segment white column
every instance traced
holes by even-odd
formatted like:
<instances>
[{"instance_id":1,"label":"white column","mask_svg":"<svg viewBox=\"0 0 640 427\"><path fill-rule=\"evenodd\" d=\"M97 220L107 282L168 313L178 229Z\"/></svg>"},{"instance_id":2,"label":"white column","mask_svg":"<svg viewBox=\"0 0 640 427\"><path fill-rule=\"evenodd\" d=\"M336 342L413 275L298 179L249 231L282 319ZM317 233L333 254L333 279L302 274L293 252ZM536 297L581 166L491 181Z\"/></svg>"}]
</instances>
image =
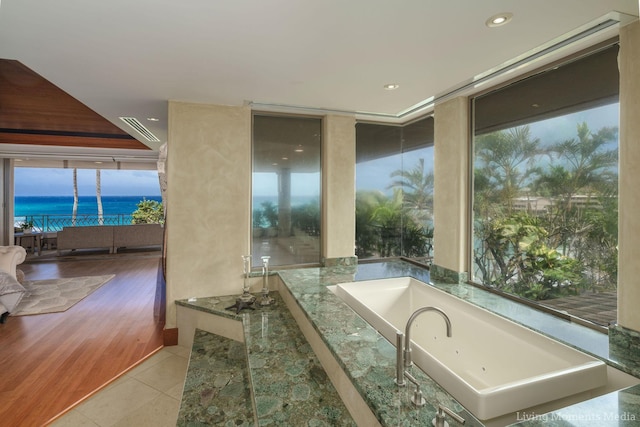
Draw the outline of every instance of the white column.
<instances>
[{"instance_id":1,"label":"white column","mask_svg":"<svg viewBox=\"0 0 640 427\"><path fill-rule=\"evenodd\" d=\"M620 51L619 56L620 78L620 102L619 203L619 223L618 290L618 325L640 332L640 261L640 142L640 78L640 22L637 21L622 28L620 32Z\"/></svg>"},{"instance_id":2,"label":"white column","mask_svg":"<svg viewBox=\"0 0 640 427\"><path fill-rule=\"evenodd\" d=\"M2 209L0 209L0 245L14 245L14 236L13 232L14 228L14 188L13 159L0 159L0 199L2 203Z\"/></svg>"},{"instance_id":3,"label":"white column","mask_svg":"<svg viewBox=\"0 0 640 427\"><path fill-rule=\"evenodd\" d=\"M167 289L166 329L176 326L176 307L173 300L187 298L237 294L241 293L243 284L243 271L242 256L250 253L251 145L251 110L247 107L237 107L182 103L171 101L169 105L169 129L167 171Z\"/></svg>"},{"instance_id":4,"label":"white column","mask_svg":"<svg viewBox=\"0 0 640 427\"><path fill-rule=\"evenodd\" d=\"M324 125L322 155L322 192L323 196L322 205L323 214L322 229L322 251L323 259L343 258L354 257L355 251L355 117L349 116L328 115L323 120Z\"/></svg>"},{"instance_id":5,"label":"white column","mask_svg":"<svg viewBox=\"0 0 640 427\"><path fill-rule=\"evenodd\" d=\"M469 184L469 110L468 97L458 97L435 106L434 115L434 225L434 265L458 273L469 273L467 252L468 248Z\"/></svg>"}]
</instances>

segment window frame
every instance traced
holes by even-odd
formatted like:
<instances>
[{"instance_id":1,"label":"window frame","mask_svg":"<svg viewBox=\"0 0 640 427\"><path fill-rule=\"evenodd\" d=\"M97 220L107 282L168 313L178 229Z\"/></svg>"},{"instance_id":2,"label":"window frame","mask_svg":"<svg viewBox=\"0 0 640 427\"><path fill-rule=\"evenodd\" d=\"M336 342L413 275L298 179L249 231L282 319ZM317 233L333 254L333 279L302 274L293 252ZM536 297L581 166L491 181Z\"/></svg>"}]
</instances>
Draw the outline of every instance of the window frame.
<instances>
[{"instance_id":1,"label":"window frame","mask_svg":"<svg viewBox=\"0 0 640 427\"><path fill-rule=\"evenodd\" d=\"M490 287L474 280L474 226L474 201L475 144L476 140L475 129L476 125L475 118L475 100L483 96L500 90L534 76L540 75L546 72L584 58L615 45L619 45L619 37L615 37L554 61L544 66L473 94L468 97L469 121L469 154L468 201L467 224L468 230L467 237L467 257L466 262L470 269L467 283L473 286L554 316L608 335L608 327L560 310L544 305L533 300Z\"/></svg>"},{"instance_id":2,"label":"window frame","mask_svg":"<svg viewBox=\"0 0 640 427\"><path fill-rule=\"evenodd\" d=\"M400 155L400 170L404 172L408 169L405 169L405 154L424 149L435 150L435 132L433 131L435 124L435 120L433 111L401 124L397 124L384 122L358 121L356 124L380 126L399 129L398 142L399 151L390 155ZM403 133L404 129L423 120L431 120L431 123L427 125L433 130L430 136L430 143L423 146L404 145L405 139ZM433 257L426 261L427 257L421 257L415 258L403 254L399 255L385 257L379 256L363 258L358 259L358 263L371 263L394 259L398 259L403 260L424 268L429 269L433 260ZM358 156L357 151L358 141L356 132L356 185L357 181ZM435 244L431 236L431 248L429 252L433 251ZM418 258L425 258L424 262ZM432 226L435 228L435 219ZM401 247L401 253L405 249ZM356 187L356 198L358 191ZM433 160L436 160L432 153ZM357 238L357 229L356 231L356 240ZM431 214L433 216L433 208Z\"/></svg>"},{"instance_id":3,"label":"window frame","mask_svg":"<svg viewBox=\"0 0 640 427\"><path fill-rule=\"evenodd\" d=\"M324 161L323 163L324 140L325 116L320 115L302 114L297 114L256 110L251 110L251 172L250 213L249 217L250 237L249 241L250 249L250 253L254 254L253 214L254 208L253 178L254 168L255 143L254 134L254 120L256 116L282 118L307 119L312 119L319 120L320 138L318 150L319 150L319 176L318 180L319 198L319 225L320 231L318 237L318 258L317 262L307 263L296 263L277 265L272 263L272 267L282 270L309 267L318 267L322 266L322 260L324 251L323 238L325 231L323 226L324 222L324 212L323 171ZM252 271L261 269L260 265L253 265L256 260L252 260Z\"/></svg>"}]
</instances>

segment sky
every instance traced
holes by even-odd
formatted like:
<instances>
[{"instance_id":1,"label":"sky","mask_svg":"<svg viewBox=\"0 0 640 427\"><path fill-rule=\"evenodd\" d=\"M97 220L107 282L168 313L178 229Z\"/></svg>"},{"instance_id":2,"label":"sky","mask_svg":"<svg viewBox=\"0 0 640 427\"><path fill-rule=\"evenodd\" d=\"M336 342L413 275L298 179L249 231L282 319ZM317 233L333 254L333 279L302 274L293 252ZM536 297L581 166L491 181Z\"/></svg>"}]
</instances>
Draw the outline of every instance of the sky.
<instances>
[{"instance_id":1,"label":"sky","mask_svg":"<svg viewBox=\"0 0 640 427\"><path fill-rule=\"evenodd\" d=\"M577 123L586 122L591 132L596 132L606 126L618 126L618 111L620 106L616 103L607 105L532 123L529 125L533 138L539 138L543 146L577 137ZM399 169L410 170L417 164L419 158L424 158L426 172L433 170L433 149L426 149L407 153L403 156L399 154L357 164L356 185L356 190L384 190L388 195L393 191L387 187L393 181L389 174Z\"/></svg>"},{"instance_id":2,"label":"sky","mask_svg":"<svg viewBox=\"0 0 640 427\"><path fill-rule=\"evenodd\" d=\"M14 188L15 196L73 196L73 169L33 168L16 167L15 172L15 183ZM101 196L160 196L159 181L157 171L151 170L138 171L126 170L101 170ZM96 196L96 172L92 169L77 169L78 196Z\"/></svg>"}]
</instances>

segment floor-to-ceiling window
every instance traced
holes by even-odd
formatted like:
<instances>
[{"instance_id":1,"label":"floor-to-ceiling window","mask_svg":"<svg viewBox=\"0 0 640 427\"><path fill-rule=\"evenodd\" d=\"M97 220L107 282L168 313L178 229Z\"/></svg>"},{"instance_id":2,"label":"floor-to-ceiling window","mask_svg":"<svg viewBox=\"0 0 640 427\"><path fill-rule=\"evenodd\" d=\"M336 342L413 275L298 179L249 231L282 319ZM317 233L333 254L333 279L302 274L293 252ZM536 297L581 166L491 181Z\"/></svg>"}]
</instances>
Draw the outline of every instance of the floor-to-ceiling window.
<instances>
[{"instance_id":1,"label":"floor-to-ceiling window","mask_svg":"<svg viewBox=\"0 0 640 427\"><path fill-rule=\"evenodd\" d=\"M262 257L268 256L270 265L316 264L320 262L320 181L320 158L322 120L318 118L287 116L274 116L254 114L253 119L252 232L252 263L253 267L262 265Z\"/></svg>"},{"instance_id":2,"label":"floor-to-ceiling window","mask_svg":"<svg viewBox=\"0 0 640 427\"><path fill-rule=\"evenodd\" d=\"M604 326L616 319L618 184L618 126L619 122L617 48L615 44L575 58L500 89L474 99L473 232L472 259L474 280L492 288L530 300Z\"/></svg>"},{"instance_id":3,"label":"floor-to-ceiling window","mask_svg":"<svg viewBox=\"0 0 640 427\"><path fill-rule=\"evenodd\" d=\"M102 224L112 225L127 224L145 219L162 222L163 218L159 179L155 163L143 164L136 164L137 169L116 169L108 163L102 168L91 168L103 163L86 162L80 167L76 167L72 161L70 168L50 167L55 161L21 160L14 169L14 211L13 226L20 228L26 226L40 232L52 232L61 230L65 226L97 225Z\"/></svg>"},{"instance_id":4,"label":"floor-to-ceiling window","mask_svg":"<svg viewBox=\"0 0 640 427\"><path fill-rule=\"evenodd\" d=\"M429 264L433 253L433 118L429 117L404 126L397 126L380 124L358 123L356 129L356 253L360 259L404 256Z\"/></svg>"}]
</instances>

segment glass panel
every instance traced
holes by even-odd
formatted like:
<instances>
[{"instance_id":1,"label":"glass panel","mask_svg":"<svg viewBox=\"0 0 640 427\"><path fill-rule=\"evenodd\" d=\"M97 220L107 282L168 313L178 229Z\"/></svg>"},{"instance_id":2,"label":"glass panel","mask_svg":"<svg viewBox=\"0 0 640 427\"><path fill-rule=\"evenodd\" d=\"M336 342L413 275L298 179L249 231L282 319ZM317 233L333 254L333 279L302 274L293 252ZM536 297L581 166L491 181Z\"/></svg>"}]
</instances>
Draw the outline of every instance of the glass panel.
<instances>
[{"instance_id":1,"label":"glass panel","mask_svg":"<svg viewBox=\"0 0 640 427\"><path fill-rule=\"evenodd\" d=\"M269 264L277 266L314 263L320 263L320 175L321 119L311 118L253 115L253 128L252 221L253 226L252 249L252 263L254 267L262 266L261 256L271 256Z\"/></svg>"},{"instance_id":2,"label":"glass panel","mask_svg":"<svg viewBox=\"0 0 640 427\"><path fill-rule=\"evenodd\" d=\"M360 259L402 256L429 263L432 255L433 219L433 118L427 118L403 127L375 124L356 124L356 254Z\"/></svg>"},{"instance_id":3,"label":"glass panel","mask_svg":"<svg viewBox=\"0 0 640 427\"><path fill-rule=\"evenodd\" d=\"M518 103L531 105L528 121L521 115L515 120L490 117L482 123L505 123L502 127L487 132L476 126L474 143L473 262L473 279L495 289L529 299L604 326L616 320L618 180L618 133L619 107L616 98L609 93L598 100L574 105L562 102L556 91L565 91L568 99L586 98L573 95L573 91L584 90L584 86L567 84L554 90L554 103L562 108L552 113L549 108L543 116L536 114L537 106L545 106L550 81L556 81L552 71L524 81L532 89L527 99L518 99ZM498 111L496 99L509 102L509 90L517 90L517 85L485 97L500 97L476 102L474 114L486 104ZM595 74L611 88L617 80L617 71ZM593 72L588 59L583 63L586 75ZM579 62L570 64L576 73L580 71ZM615 61L615 55L609 55L609 61Z\"/></svg>"}]
</instances>

